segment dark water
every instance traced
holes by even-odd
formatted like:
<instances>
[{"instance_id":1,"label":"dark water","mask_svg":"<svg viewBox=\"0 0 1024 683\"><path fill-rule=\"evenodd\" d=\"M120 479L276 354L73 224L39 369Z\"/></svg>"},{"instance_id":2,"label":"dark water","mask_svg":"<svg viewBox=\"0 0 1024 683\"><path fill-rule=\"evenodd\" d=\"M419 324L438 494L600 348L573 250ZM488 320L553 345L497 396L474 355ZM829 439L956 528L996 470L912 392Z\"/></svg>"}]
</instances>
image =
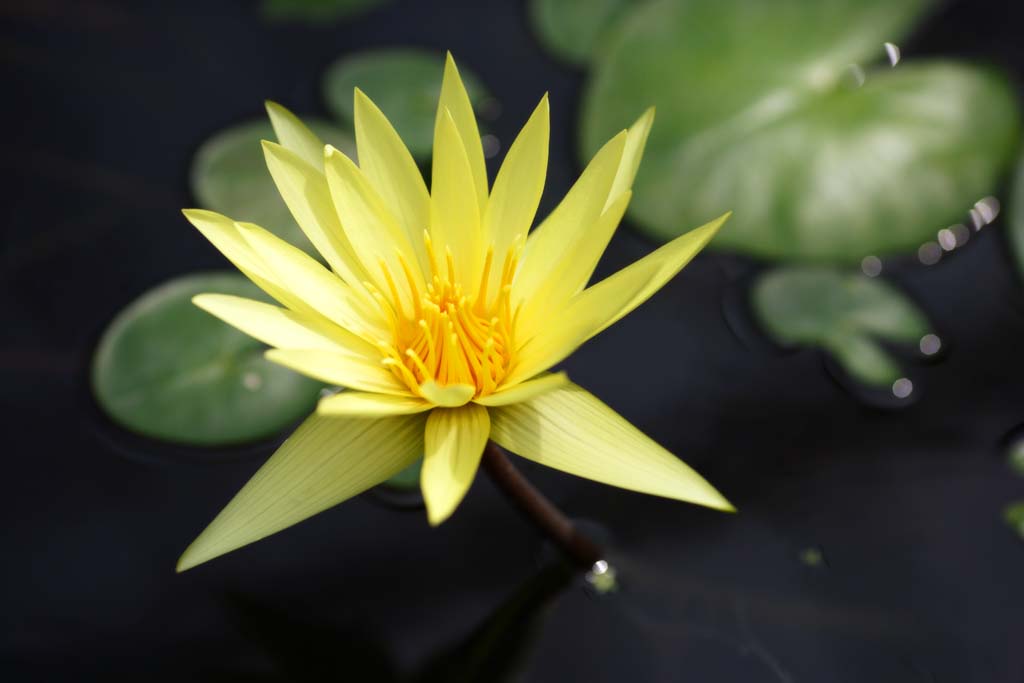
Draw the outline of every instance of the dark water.
<instances>
[{"instance_id":1,"label":"dark water","mask_svg":"<svg viewBox=\"0 0 1024 683\"><path fill-rule=\"evenodd\" d=\"M1017 682L1024 680L1024 543L1000 520L1003 505L1024 495L1024 480L1010 474L1002 458L1005 436L1024 421L1024 289L1007 256L1000 220L936 267L902 264L891 275L920 302L949 348L941 362L913 369L919 399L901 412L870 407L843 389L813 351L784 354L730 328L722 306L752 265L724 255L703 254L647 305L582 349L566 365L571 375L668 448L695 465L742 510L737 517L616 490L524 464L530 478L571 514L603 523L623 583L619 594L599 599L553 563L554 556L482 476L452 521L430 531L424 515L365 496L264 541L180 576L173 573L176 557L255 469L269 447L233 453L213 464L146 449L103 424L83 389L83 369L97 334L114 313L140 293L174 275L224 264L177 211L193 203L185 180L191 153L202 140L227 124L260 114L263 98L274 98L302 112L323 112L317 84L324 67L346 50L409 44L450 50L481 76L504 106L492 130L508 141L544 91L552 93L553 134L548 207L576 173L572 127L582 75L551 60L534 41L519 3L400 1L353 23L318 29L265 25L248 3L10 2L0 8L5 142L0 257L0 399L5 430L0 527L0 666L6 680L494 680L513 670L525 681ZM1024 56L1015 4L963 1L942 10L904 50L995 61L1022 83ZM613 241L603 270L618 269L652 247L626 228ZM637 375L634 351L638 343L666 361L657 375Z\"/></svg>"}]
</instances>

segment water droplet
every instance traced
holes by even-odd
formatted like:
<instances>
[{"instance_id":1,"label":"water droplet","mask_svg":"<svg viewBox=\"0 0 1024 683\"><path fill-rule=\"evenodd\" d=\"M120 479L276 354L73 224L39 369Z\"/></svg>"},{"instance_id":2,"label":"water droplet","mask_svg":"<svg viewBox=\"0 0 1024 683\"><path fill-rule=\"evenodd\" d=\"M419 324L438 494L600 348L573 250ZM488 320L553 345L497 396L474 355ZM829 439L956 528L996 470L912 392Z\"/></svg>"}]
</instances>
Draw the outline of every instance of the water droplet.
<instances>
[{"instance_id":1,"label":"water droplet","mask_svg":"<svg viewBox=\"0 0 1024 683\"><path fill-rule=\"evenodd\" d=\"M927 242L918 249L918 258L921 263L927 265L933 265L939 261L942 254L942 250L938 243L934 242Z\"/></svg>"},{"instance_id":2,"label":"water droplet","mask_svg":"<svg viewBox=\"0 0 1024 683\"><path fill-rule=\"evenodd\" d=\"M956 239L956 246L960 247L967 243L970 238L970 231L967 226L961 223L951 226L949 229L954 235Z\"/></svg>"},{"instance_id":3,"label":"water droplet","mask_svg":"<svg viewBox=\"0 0 1024 683\"><path fill-rule=\"evenodd\" d=\"M861 265L862 272L869 277L875 277L881 274L882 270L882 261L876 256L870 255L863 258Z\"/></svg>"},{"instance_id":4,"label":"water droplet","mask_svg":"<svg viewBox=\"0 0 1024 683\"><path fill-rule=\"evenodd\" d=\"M585 579L590 588L600 595L604 595L616 591L618 587L616 570L604 560L598 560L586 574Z\"/></svg>"},{"instance_id":5,"label":"water droplet","mask_svg":"<svg viewBox=\"0 0 1024 683\"><path fill-rule=\"evenodd\" d=\"M913 384L911 380L907 378L900 378L895 381L892 386L892 392L895 397L900 399L904 399L910 396L913 391Z\"/></svg>"},{"instance_id":6,"label":"water droplet","mask_svg":"<svg viewBox=\"0 0 1024 683\"><path fill-rule=\"evenodd\" d=\"M242 378L242 385L248 390L254 392L259 390L263 385L263 378L258 372L250 371L244 374Z\"/></svg>"},{"instance_id":7,"label":"water droplet","mask_svg":"<svg viewBox=\"0 0 1024 683\"><path fill-rule=\"evenodd\" d=\"M501 148L500 140L495 136L491 134L484 134L481 138L481 142L485 157L489 159L497 155Z\"/></svg>"},{"instance_id":8,"label":"water droplet","mask_svg":"<svg viewBox=\"0 0 1024 683\"><path fill-rule=\"evenodd\" d=\"M891 66L895 67L899 62L901 58L901 51L899 47L893 43L889 42L884 42L884 48Z\"/></svg>"},{"instance_id":9,"label":"water droplet","mask_svg":"<svg viewBox=\"0 0 1024 683\"><path fill-rule=\"evenodd\" d=\"M975 203L974 209L978 214L985 225L993 222L999 214L1001 207L1000 202L994 196L988 196Z\"/></svg>"},{"instance_id":10,"label":"water droplet","mask_svg":"<svg viewBox=\"0 0 1024 683\"><path fill-rule=\"evenodd\" d=\"M957 247L957 239L952 230L948 228L944 228L938 232L937 236L939 245L947 252L951 251Z\"/></svg>"},{"instance_id":11,"label":"water droplet","mask_svg":"<svg viewBox=\"0 0 1024 683\"><path fill-rule=\"evenodd\" d=\"M921 353L927 356L931 356L938 352L941 349L942 345L941 339L935 334L930 333L923 336L920 341L919 346Z\"/></svg>"}]
</instances>

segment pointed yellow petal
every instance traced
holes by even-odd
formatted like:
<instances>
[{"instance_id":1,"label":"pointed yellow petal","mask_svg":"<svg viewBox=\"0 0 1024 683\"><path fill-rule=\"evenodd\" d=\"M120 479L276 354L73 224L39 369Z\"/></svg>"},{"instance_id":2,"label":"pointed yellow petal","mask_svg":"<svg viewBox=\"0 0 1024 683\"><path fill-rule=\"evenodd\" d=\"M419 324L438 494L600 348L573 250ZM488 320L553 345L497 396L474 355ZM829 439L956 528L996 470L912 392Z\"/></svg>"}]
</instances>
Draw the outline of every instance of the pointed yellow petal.
<instances>
[{"instance_id":1,"label":"pointed yellow petal","mask_svg":"<svg viewBox=\"0 0 1024 683\"><path fill-rule=\"evenodd\" d=\"M313 168L322 173L323 165L323 142L295 115L290 110L277 103L269 100L264 103L276 136L281 145L294 153Z\"/></svg>"},{"instance_id":2,"label":"pointed yellow petal","mask_svg":"<svg viewBox=\"0 0 1024 683\"><path fill-rule=\"evenodd\" d=\"M350 391L343 391L320 400L316 412L321 415L364 417L377 417L393 415L413 414L427 411L434 407L431 403L417 397Z\"/></svg>"},{"instance_id":3,"label":"pointed yellow petal","mask_svg":"<svg viewBox=\"0 0 1024 683\"><path fill-rule=\"evenodd\" d=\"M595 156L566 196L558 206L529 237L523 253L522 262L513 284L512 296L515 303L522 303L523 309L519 315L526 337L533 333L533 326L546 323L538 308L544 304L543 288L546 283L560 277L560 267L574 256L572 251L583 234L590 230L601 214L620 163L628 134L624 131L607 143Z\"/></svg>"},{"instance_id":4,"label":"pointed yellow petal","mask_svg":"<svg viewBox=\"0 0 1024 683\"><path fill-rule=\"evenodd\" d=\"M176 569L182 571L277 532L338 504L384 481L416 461L423 452L424 416L405 416L366 420L312 415L298 429L259 470L183 554Z\"/></svg>"},{"instance_id":5,"label":"pointed yellow petal","mask_svg":"<svg viewBox=\"0 0 1024 683\"><path fill-rule=\"evenodd\" d=\"M388 276L383 272L385 267L398 289L402 304L411 308L412 298L405 280L402 264L403 259L421 291L423 287L423 276L419 266L419 260L407 234L362 172L347 156L329 145L326 149L325 170L330 192L348 238L371 280L381 292L389 292Z\"/></svg>"},{"instance_id":6,"label":"pointed yellow petal","mask_svg":"<svg viewBox=\"0 0 1024 683\"><path fill-rule=\"evenodd\" d=\"M374 349L353 334L322 318L296 312L261 302L235 296L218 294L202 294L191 299L197 306L256 339L273 347L291 349L310 349L368 354Z\"/></svg>"},{"instance_id":7,"label":"pointed yellow petal","mask_svg":"<svg viewBox=\"0 0 1024 683\"><path fill-rule=\"evenodd\" d=\"M478 204L478 210L481 214L485 209L488 192L488 187L485 160L480 136L470 99L459 74L453 58L449 52L446 57L443 79L435 123L434 155L438 152L438 131L445 117L445 111L450 112L459 136L463 143L471 170L472 184L466 187L473 187Z\"/></svg>"},{"instance_id":8,"label":"pointed yellow petal","mask_svg":"<svg viewBox=\"0 0 1024 683\"><path fill-rule=\"evenodd\" d=\"M315 247L335 272L354 288L360 289L367 273L356 255L343 230L332 200L323 172L315 168L294 152L272 142L264 141L263 147L266 163L277 188L297 223ZM322 152L318 162L319 168L323 167Z\"/></svg>"},{"instance_id":9,"label":"pointed yellow petal","mask_svg":"<svg viewBox=\"0 0 1024 683\"><path fill-rule=\"evenodd\" d=\"M448 407L456 407L464 405L471 400L476 390L473 385L452 384L444 386L438 384L431 379L420 385L419 390L422 396L434 405Z\"/></svg>"},{"instance_id":10,"label":"pointed yellow petal","mask_svg":"<svg viewBox=\"0 0 1024 683\"><path fill-rule=\"evenodd\" d=\"M394 375L378 363L357 354L316 350L271 349L266 352L266 359L323 382L362 391L408 396L409 390L396 379Z\"/></svg>"},{"instance_id":11,"label":"pointed yellow petal","mask_svg":"<svg viewBox=\"0 0 1024 683\"><path fill-rule=\"evenodd\" d=\"M185 209L183 214L208 240L244 274L258 286L279 302L293 310L312 311L296 296L290 292L288 288L255 252L242 235L233 220L215 212L197 209Z\"/></svg>"},{"instance_id":12,"label":"pointed yellow petal","mask_svg":"<svg viewBox=\"0 0 1024 683\"><path fill-rule=\"evenodd\" d=\"M424 458L421 474L421 487L428 514L429 523L435 527L447 519L465 496L475 476L489 434L490 426L487 408L474 404L468 404L462 407L453 409L438 408L432 411L426 421Z\"/></svg>"},{"instance_id":13,"label":"pointed yellow petal","mask_svg":"<svg viewBox=\"0 0 1024 683\"><path fill-rule=\"evenodd\" d=\"M713 237L730 216L729 212L722 216L677 238L627 267L582 292L573 302L570 308L577 305L585 307L592 303L612 299L619 300L618 290L627 290L637 287L637 282L644 282L643 286L638 287L630 301L591 333L587 339L597 334L616 322L647 300L677 274Z\"/></svg>"},{"instance_id":14,"label":"pointed yellow petal","mask_svg":"<svg viewBox=\"0 0 1024 683\"><path fill-rule=\"evenodd\" d=\"M516 363L503 383L504 386L512 386L528 379L560 362L596 333L595 330L604 329L608 320L618 314L650 280L650 275L642 271L632 271L622 278L619 286L607 290L604 297L584 297L586 292L577 297L565 308L551 313L551 320L557 320L557 324L548 325L532 338L525 342L516 353Z\"/></svg>"},{"instance_id":15,"label":"pointed yellow petal","mask_svg":"<svg viewBox=\"0 0 1024 683\"><path fill-rule=\"evenodd\" d=\"M289 291L324 317L356 335L372 340L381 336L384 324L376 310L370 306L336 275L330 272L308 254L254 224L238 223L237 227L243 237L280 281L287 284Z\"/></svg>"},{"instance_id":16,"label":"pointed yellow petal","mask_svg":"<svg viewBox=\"0 0 1024 683\"><path fill-rule=\"evenodd\" d=\"M672 454L661 447L592 395L575 384L539 395L527 402L491 409L491 438L500 445L530 460L579 476L626 489L694 503L721 510L734 511L732 505L698 474Z\"/></svg>"},{"instance_id":17,"label":"pointed yellow petal","mask_svg":"<svg viewBox=\"0 0 1024 683\"><path fill-rule=\"evenodd\" d=\"M654 120L655 108L651 107L628 129L627 138L621 162L604 208L605 212L625 192L630 191L639 167L645 145Z\"/></svg>"},{"instance_id":18,"label":"pointed yellow petal","mask_svg":"<svg viewBox=\"0 0 1024 683\"><path fill-rule=\"evenodd\" d=\"M423 234L429 225L429 195L421 173L409 151L389 121L376 105L357 87L354 97L354 121L360 168L386 205L390 207L404 229L417 255L419 266L423 272L429 272L429 264L423 242Z\"/></svg>"},{"instance_id":19,"label":"pointed yellow petal","mask_svg":"<svg viewBox=\"0 0 1024 683\"><path fill-rule=\"evenodd\" d=\"M472 283L477 282L484 257L484 250L479 208L469 188L473 186L472 171L461 139L452 116L447 112L438 123L433 156L430 213L430 235L436 258L443 263L447 249L451 251L456 272L456 281Z\"/></svg>"},{"instance_id":20,"label":"pointed yellow petal","mask_svg":"<svg viewBox=\"0 0 1024 683\"><path fill-rule=\"evenodd\" d=\"M569 380L565 371L541 376L521 383L475 400L475 403L486 406L502 406L529 400L544 393L568 384Z\"/></svg>"},{"instance_id":21,"label":"pointed yellow petal","mask_svg":"<svg viewBox=\"0 0 1024 683\"><path fill-rule=\"evenodd\" d=\"M509 149L494 184L484 216L484 244L494 247L494 256L500 263L515 240L524 241L534 219L544 186L548 159L549 135L550 127L548 97L545 95ZM494 268L491 274L491 292L500 279L500 268Z\"/></svg>"}]
</instances>

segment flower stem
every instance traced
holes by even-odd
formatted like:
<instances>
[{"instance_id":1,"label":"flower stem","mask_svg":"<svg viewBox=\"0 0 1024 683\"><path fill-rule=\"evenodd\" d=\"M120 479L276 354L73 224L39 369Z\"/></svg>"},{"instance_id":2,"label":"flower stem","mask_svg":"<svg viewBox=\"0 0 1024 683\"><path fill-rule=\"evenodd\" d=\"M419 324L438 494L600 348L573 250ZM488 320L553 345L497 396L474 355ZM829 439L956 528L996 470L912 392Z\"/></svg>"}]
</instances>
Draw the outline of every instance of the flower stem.
<instances>
[{"instance_id":1,"label":"flower stem","mask_svg":"<svg viewBox=\"0 0 1024 683\"><path fill-rule=\"evenodd\" d=\"M508 498L575 564L585 570L591 570L597 562L603 558L603 550L593 541L578 530L572 522L525 478L496 444L488 442L484 450L482 463L489 476Z\"/></svg>"}]
</instances>

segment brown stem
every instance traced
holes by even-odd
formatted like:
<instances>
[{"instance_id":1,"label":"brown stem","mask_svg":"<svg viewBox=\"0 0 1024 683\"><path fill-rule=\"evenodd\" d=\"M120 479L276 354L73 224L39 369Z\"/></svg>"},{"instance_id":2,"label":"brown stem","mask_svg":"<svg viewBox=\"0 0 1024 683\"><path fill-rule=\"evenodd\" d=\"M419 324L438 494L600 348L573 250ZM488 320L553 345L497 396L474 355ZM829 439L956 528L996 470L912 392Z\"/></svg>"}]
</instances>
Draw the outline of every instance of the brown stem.
<instances>
[{"instance_id":1,"label":"brown stem","mask_svg":"<svg viewBox=\"0 0 1024 683\"><path fill-rule=\"evenodd\" d=\"M582 569L590 570L603 556L603 550L594 542L578 530L569 519L529 482L522 475L498 446L492 442L488 442L484 450L482 463L489 476L510 500L570 559Z\"/></svg>"}]
</instances>

